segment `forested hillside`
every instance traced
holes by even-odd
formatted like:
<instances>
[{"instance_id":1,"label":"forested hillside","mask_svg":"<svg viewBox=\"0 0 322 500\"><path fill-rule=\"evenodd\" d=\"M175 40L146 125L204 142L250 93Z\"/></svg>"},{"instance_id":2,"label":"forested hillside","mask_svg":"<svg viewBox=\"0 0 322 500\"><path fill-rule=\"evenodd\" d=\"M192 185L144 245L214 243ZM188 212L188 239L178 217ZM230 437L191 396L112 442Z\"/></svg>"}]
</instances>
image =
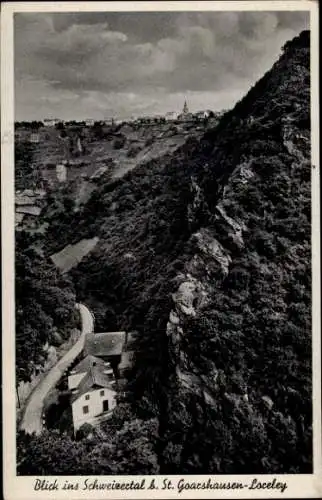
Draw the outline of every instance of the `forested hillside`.
<instances>
[{"instance_id":1,"label":"forested hillside","mask_svg":"<svg viewBox=\"0 0 322 500\"><path fill-rule=\"evenodd\" d=\"M40 367L46 362L45 344L57 346L69 337L71 328L76 325L75 308L75 293L72 283L58 272L53 265L42 256L35 242L37 238L25 232L16 232L15 251L16 259L15 264L16 276L15 287L16 309L16 366L17 384L21 381L29 381L31 376L35 371L35 367Z\"/></svg>"},{"instance_id":2,"label":"forested hillside","mask_svg":"<svg viewBox=\"0 0 322 500\"><path fill-rule=\"evenodd\" d=\"M99 237L98 246L69 274L79 294L95 311L98 330L131 329L138 332L136 361L129 382L129 400L118 409L117 434L109 444L107 423L101 436L86 444L95 473L118 473L115 448L119 449L123 473L209 474L232 473L308 473L312 471L311 339L310 112L309 32L305 31L285 46L279 60L232 110L224 115L216 128L182 146L176 153L135 169L118 181L98 187L71 226L66 223L62 242L54 231L47 243L48 252L56 251L66 244L85 238ZM35 465L27 464L34 446L41 454L42 438L32 438L20 448L21 473L44 473L51 453ZM63 461L61 474L89 473L88 463ZM125 444L129 432L133 433L132 441L146 446L148 461L141 456L141 447L132 448L127 462ZM133 422L142 421L139 429ZM145 432L146 426L155 431Z\"/></svg>"},{"instance_id":3,"label":"forested hillside","mask_svg":"<svg viewBox=\"0 0 322 500\"><path fill-rule=\"evenodd\" d=\"M26 141L20 142L15 142L15 190L23 189L27 189L34 188L35 182L35 173L32 161L33 161L33 151L34 149L33 144Z\"/></svg>"}]
</instances>

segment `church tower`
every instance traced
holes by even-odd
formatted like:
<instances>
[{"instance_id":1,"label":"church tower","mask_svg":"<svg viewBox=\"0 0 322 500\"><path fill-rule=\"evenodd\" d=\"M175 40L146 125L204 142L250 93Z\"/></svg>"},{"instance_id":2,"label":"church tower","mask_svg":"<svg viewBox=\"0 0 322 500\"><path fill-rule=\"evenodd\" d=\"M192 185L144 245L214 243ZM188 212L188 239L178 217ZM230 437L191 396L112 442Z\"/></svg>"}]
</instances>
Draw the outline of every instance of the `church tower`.
<instances>
[{"instance_id":1,"label":"church tower","mask_svg":"<svg viewBox=\"0 0 322 500\"><path fill-rule=\"evenodd\" d=\"M185 100L183 108L183 114L187 114L189 112L186 100Z\"/></svg>"}]
</instances>

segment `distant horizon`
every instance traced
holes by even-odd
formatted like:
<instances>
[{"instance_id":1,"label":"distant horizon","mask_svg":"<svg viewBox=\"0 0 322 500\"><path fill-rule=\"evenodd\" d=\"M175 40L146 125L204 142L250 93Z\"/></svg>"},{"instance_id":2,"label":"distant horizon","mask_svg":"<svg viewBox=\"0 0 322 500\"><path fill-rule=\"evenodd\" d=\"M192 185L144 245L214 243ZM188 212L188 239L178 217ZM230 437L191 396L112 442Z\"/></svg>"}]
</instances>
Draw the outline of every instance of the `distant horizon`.
<instances>
[{"instance_id":1,"label":"distant horizon","mask_svg":"<svg viewBox=\"0 0 322 500\"><path fill-rule=\"evenodd\" d=\"M93 120L96 122L111 120L118 121L127 121L134 120L142 118L156 118L160 116L165 117L167 113L171 113L180 114L180 112L172 111L166 111L163 113L158 114L150 115L152 114L146 115L140 115L128 117L123 117L121 118L116 116L112 116L99 119L92 117L88 116L85 118L81 118L77 119L73 118L64 119L56 116L48 116L41 118L35 119L31 119L15 120L15 123L24 122L28 122L39 121L43 122L46 120L57 120L63 122L69 122L73 121L78 122L83 122L89 120ZM196 113L206 111L212 111L215 113L221 113L228 110L227 108L218 110L213 110L209 108L200 109L191 111L189 108L189 113L195 114Z\"/></svg>"},{"instance_id":2,"label":"distant horizon","mask_svg":"<svg viewBox=\"0 0 322 500\"><path fill-rule=\"evenodd\" d=\"M186 99L192 112L209 108L215 112L233 107L278 58L285 42L292 39L309 26L309 12L301 11L206 11L195 12L50 12L16 13L14 18L15 102L15 121L34 121L53 116L65 121L80 121L90 117L96 121L112 116L119 120L129 120L131 116L148 116L164 114L169 111L180 112Z\"/></svg>"}]
</instances>

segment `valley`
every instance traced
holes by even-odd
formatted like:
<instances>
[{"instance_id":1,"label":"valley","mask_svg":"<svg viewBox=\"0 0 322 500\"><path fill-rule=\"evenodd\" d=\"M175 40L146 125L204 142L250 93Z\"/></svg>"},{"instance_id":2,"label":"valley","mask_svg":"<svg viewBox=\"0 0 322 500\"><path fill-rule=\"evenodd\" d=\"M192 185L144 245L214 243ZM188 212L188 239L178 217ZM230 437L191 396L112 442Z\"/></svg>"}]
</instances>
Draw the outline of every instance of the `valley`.
<instances>
[{"instance_id":1,"label":"valley","mask_svg":"<svg viewBox=\"0 0 322 500\"><path fill-rule=\"evenodd\" d=\"M233 108L199 123L193 117L176 123L124 123L82 131L80 155L60 150L55 128L56 139L42 139L43 129L39 133L39 142L28 149L34 167L18 189L45 189L40 213L20 221L17 226L18 264L24 268L24 279L18 278L18 352L18 374L33 372L33 363L22 362L23 340L29 335L30 360L44 361L34 342L60 342L72 327L74 303L83 301L95 315L95 334L135 332L133 365L127 374L121 397L110 419L89 430L79 439L46 429L39 436L19 435L19 474L48 474L54 462L57 474L245 474L285 473L308 474L312 472L311 328L311 174L310 143L310 32L304 31L284 46L280 58ZM30 314L36 308L40 324L34 325ZM57 174L56 165L64 165Z\"/></svg>"}]
</instances>

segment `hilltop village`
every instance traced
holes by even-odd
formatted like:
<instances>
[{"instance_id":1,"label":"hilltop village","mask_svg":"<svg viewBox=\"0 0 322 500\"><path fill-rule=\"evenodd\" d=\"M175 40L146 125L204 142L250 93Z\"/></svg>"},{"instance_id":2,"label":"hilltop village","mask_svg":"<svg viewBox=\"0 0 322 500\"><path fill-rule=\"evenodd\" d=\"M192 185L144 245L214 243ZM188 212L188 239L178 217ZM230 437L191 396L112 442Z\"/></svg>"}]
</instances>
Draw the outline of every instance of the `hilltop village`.
<instances>
[{"instance_id":1,"label":"hilltop village","mask_svg":"<svg viewBox=\"0 0 322 500\"><path fill-rule=\"evenodd\" d=\"M139 117L126 120L109 119L97 121L90 119L82 121L66 121L55 118L46 118L42 121L26 122L16 122L15 127L16 163L15 181L16 185L16 230L45 231L46 224L39 228L38 219L45 205L45 195L71 184L76 208L88 200L92 191L97 183L122 176L127 172L139 165L173 152L185 142L188 137L199 136L209 127L213 127L224 113L207 110L194 113L190 112L186 100L181 113L170 112L152 117ZM32 163L28 162L32 153ZM23 155L19 152L24 148Z\"/></svg>"}]
</instances>

